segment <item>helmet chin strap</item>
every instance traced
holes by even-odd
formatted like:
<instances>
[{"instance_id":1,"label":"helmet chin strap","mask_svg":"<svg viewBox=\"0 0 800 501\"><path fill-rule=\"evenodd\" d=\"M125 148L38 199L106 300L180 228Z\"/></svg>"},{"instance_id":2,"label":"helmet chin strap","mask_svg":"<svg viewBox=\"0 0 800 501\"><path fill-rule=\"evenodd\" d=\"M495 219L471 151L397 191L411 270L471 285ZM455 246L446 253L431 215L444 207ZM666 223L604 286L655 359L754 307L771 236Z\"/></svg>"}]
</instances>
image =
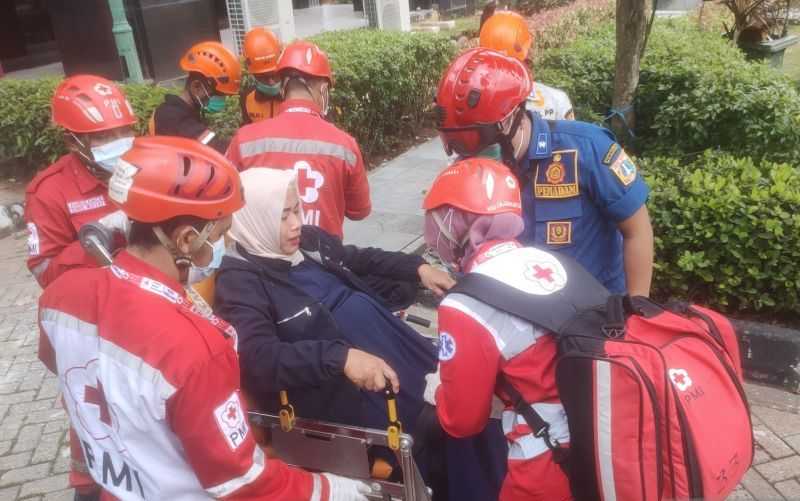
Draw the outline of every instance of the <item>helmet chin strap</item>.
<instances>
[{"instance_id":1,"label":"helmet chin strap","mask_svg":"<svg viewBox=\"0 0 800 501\"><path fill-rule=\"evenodd\" d=\"M519 153L518 148L515 148L513 144L513 139L516 135L525 114L524 105L517 109L516 114L513 119L509 132L500 134L500 138L498 142L500 144L503 159L503 163L507 165L515 174L519 168L517 154ZM519 148L521 148L525 141L522 141Z\"/></svg>"},{"instance_id":2,"label":"helmet chin strap","mask_svg":"<svg viewBox=\"0 0 800 501\"><path fill-rule=\"evenodd\" d=\"M74 133L70 131L69 134L79 147L73 151L84 161L85 165L93 176L105 182L110 177L110 173L101 167L96 163L90 150Z\"/></svg>"},{"instance_id":3,"label":"helmet chin strap","mask_svg":"<svg viewBox=\"0 0 800 501\"><path fill-rule=\"evenodd\" d=\"M173 258L174 263L179 272L180 280L184 284L186 281L188 268L193 264L192 257L208 239L210 234L214 229L216 225L216 221L209 221L199 233L197 238L193 241L187 253L182 253L172 241L167 236L160 226L153 227L153 232L159 241L170 253Z\"/></svg>"}]
</instances>

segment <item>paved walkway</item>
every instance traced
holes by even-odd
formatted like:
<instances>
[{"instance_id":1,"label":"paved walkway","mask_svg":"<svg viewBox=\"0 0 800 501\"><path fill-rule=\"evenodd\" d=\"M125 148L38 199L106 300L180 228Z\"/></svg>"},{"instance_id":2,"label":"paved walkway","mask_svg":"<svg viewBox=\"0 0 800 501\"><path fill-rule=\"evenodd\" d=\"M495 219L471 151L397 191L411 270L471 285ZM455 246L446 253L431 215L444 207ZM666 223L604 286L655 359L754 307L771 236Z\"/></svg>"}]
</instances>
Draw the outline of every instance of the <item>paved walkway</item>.
<instances>
[{"instance_id":1,"label":"paved walkway","mask_svg":"<svg viewBox=\"0 0 800 501\"><path fill-rule=\"evenodd\" d=\"M57 382L38 362L36 355L38 333L35 322L35 311L39 288L24 267L25 238L0 238L0 500L72 500L72 493L67 487L68 455L65 412L60 408ZM436 139L413 149L378 169L370 177L375 211L366 221L348 224L345 231L350 241L393 249L414 249L421 245L422 214L420 206L426 187L447 161ZM751 400L757 449L753 467L730 499L745 500L765 500L800 499L800 396L772 388L747 384L747 391ZM2 193L0 204L12 201L7 193Z\"/></svg>"}]
</instances>

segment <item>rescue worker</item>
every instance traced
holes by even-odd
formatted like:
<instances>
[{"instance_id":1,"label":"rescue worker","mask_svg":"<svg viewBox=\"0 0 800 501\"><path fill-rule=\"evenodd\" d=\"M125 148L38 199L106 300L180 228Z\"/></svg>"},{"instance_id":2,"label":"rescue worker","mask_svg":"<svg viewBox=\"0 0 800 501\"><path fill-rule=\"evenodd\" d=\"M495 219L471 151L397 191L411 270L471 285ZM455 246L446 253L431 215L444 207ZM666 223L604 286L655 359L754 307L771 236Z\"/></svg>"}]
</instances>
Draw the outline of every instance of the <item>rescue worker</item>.
<instances>
[{"instance_id":1,"label":"rescue worker","mask_svg":"<svg viewBox=\"0 0 800 501\"><path fill-rule=\"evenodd\" d=\"M278 64L284 98L274 119L247 125L238 130L231 141L227 156L241 171L253 167L265 167L295 171L303 207L304 224L317 226L342 239L344 218L359 220L366 218L371 210L369 187L361 152L355 139L326 120L333 78L327 55L313 43L300 40L286 46Z\"/></svg>"},{"instance_id":2,"label":"rescue worker","mask_svg":"<svg viewBox=\"0 0 800 501\"><path fill-rule=\"evenodd\" d=\"M500 493L500 501L568 500L572 498L568 478L555 459L544 438L535 437L525 420L515 412L512 400L502 391L501 374L549 424L549 439L567 448L569 441L567 418L559 399L555 379L556 344L552 336L533 325L463 294L450 293L438 307L438 327L440 335L439 370L427 377L425 399L435 407L443 430L453 437L467 437L479 433L492 415L502 409L502 426L508 445L508 468ZM437 177L424 201L425 217L425 240L448 265L467 273L481 273L503 282L515 283L529 278L530 262L545 264L551 255L536 249L523 247L516 239L523 231L522 207L518 181L507 167L491 159L477 158L456 162ZM493 406L494 395L500 398L502 405Z\"/></svg>"},{"instance_id":3,"label":"rescue worker","mask_svg":"<svg viewBox=\"0 0 800 501\"><path fill-rule=\"evenodd\" d=\"M534 112L526 111L525 106L532 84L528 71L520 61L484 48L476 48L461 54L446 70L439 84L436 101L439 132L446 151L465 157L475 156L493 144L499 144L503 162L513 170L521 186L525 232L519 237L523 243L568 254L574 258L612 292L648 296L650 287L653 261L653 233L646 205L649 189L634 164L609 131L595 125L576 121L547 121Z\"/></svg>"},{"instance_id":4,"label":"rescue worker","mask_svg":"<svg viewBox=\"0 0 800 501\"><path fill-rule=\"evenodd\" d=\"M205 115L224 111L226 104L225 96L236 95L239 91L241 76L241 67L236 56L218 42L209 41L196 44L187 51L180 61L180 68L188 74L183 91L179 95L167 94L162 104L157 107L151 118L149 127L151 135L177 136L195 139L212 147L222 153L226 150L228 142L219 137L210 129Z\"/></svg>"},{"instance_id":5,"label":"rescue worker","mask_svg":"<svg viewBox=\"0 0 800 501\"><path fill-rule=\"evenodd\" d=\"M244 88L240 94L240 103L242 114L242 123L247 124L274 117L277 113L281 98L281 83L277 73L277 65L282 49L280 41L268 28L258 27L249 31L244 38L243 52L247 69L254 80L253 84Z\"/></svg>"},{"instance_id":6,"label":"rescue worker","mask_svg":"<svg viewBox=\"0 0 800 501\"><path fill-rule=\"evenodd\" d=\"M517 13L510 11L499 11L490 16L480 27L479 43L481 47L492 49L519 60L528 67L532 66L531 55L531 49L533 38L524 17ZM572 104L565 91L538 82L534 82L526 103L526 108L530 111L538 113L547 120L574 120L574 112Z\"/></svg>"},{"instance_id":7,"label":"rescue worker","mask_svg":"<svg viewBox=\"0 0 800 501\"><path fill-rule=\"evenodd\" d=\"M78 240L78 232L84 224L100 221L111 230L124 233L128 219L108 201L107 182L119 157L130 149L134 135L132 127L137 119L126 97L115 84L101 77L90 75L76 75L61 82L55 90L51 106L52 122L63 129L65 144L69 152L36 176L26 188L25 219L29 233L27 266L43 289L69 269L97 266L94 258L85 252ZM70 486L76 489L76 499L91 499L98 489L86 470L79 444L71 428L70 439L72 459L69 477Z\"/></svg>"},{"instance_id":8,"label":"rescue worker","mask_svg":"<svg viewBox=\"0 0 800 501\"><path fill-rule=\"evenodd\" d=\"M90 472L106 494L121 500L152 499L186 499L365 500L370 488L360 482L327 474L311 474L266 457L254 441L241 400L235 330L217 317L202 315L182 292L184 285L201 279L220 263L225 250L223 236L231 224L231 214L245 204L238 174L223 156L193 140L167 137L139 138L119 163L109 184L109 197L132 221L128 248L117 254L111 267L76 269L57 279L41 296L39 312L40 338L39 357L50 370L58 374L66 408L76 427Z\"/></svg>"}]
</instances>

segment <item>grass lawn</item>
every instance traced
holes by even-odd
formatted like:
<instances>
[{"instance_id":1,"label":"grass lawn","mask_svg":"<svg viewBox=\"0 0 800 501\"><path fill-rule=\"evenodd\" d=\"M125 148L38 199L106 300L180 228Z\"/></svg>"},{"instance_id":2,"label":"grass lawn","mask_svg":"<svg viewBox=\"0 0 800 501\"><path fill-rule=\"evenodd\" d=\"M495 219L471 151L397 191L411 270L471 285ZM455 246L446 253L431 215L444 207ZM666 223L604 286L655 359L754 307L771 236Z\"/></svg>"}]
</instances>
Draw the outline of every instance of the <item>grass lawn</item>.
<instances>
[{"instance_id":1,"label":"grass lawn","mask_svg":"<svg viewBox=\"0 0 800 501\"><path fill-rule=\"evenodd\" d=\"M785 51L783 66L783 72L788 76L794 80L800 82L800 44L796 44ZM789 27L789 35L800 35L800 25L793 25Z\"/></svg>"}]
</instances>

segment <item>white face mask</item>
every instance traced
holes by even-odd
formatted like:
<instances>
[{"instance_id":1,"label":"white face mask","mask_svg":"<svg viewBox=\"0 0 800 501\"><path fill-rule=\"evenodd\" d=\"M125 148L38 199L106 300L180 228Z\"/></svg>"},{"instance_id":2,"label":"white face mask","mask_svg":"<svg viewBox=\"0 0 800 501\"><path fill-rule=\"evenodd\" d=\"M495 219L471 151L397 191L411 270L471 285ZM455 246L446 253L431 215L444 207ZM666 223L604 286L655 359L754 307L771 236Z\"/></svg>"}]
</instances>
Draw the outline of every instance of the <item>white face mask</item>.
<instances>
[{"instance_id":1,"label":"white face mask","mask_svg":"<svg viewBox=\"0 0 800 501\"><path fill-rule=\"evenodd\" d=\"M220 266L225 253L225 247L224 236L222 236L212 244L207 241L203 243L212 248L212 257L210 262L204 266L197 266L193 263L192 263L188 273L187 281L189 285L201 282L213 274Z\"/></svg>"},{"instance_id":2,"label":"white face mask","mask_svg":"<svg viewBox=\"0 0 800 501\"><path fill-rule=\"evenodd\" d=\"M113 173L114 169L119 158L133 147L134 137L123 137L100 146L92 147L91 151L94 162L109 173Z\"/></svg>"}]
</instances>

